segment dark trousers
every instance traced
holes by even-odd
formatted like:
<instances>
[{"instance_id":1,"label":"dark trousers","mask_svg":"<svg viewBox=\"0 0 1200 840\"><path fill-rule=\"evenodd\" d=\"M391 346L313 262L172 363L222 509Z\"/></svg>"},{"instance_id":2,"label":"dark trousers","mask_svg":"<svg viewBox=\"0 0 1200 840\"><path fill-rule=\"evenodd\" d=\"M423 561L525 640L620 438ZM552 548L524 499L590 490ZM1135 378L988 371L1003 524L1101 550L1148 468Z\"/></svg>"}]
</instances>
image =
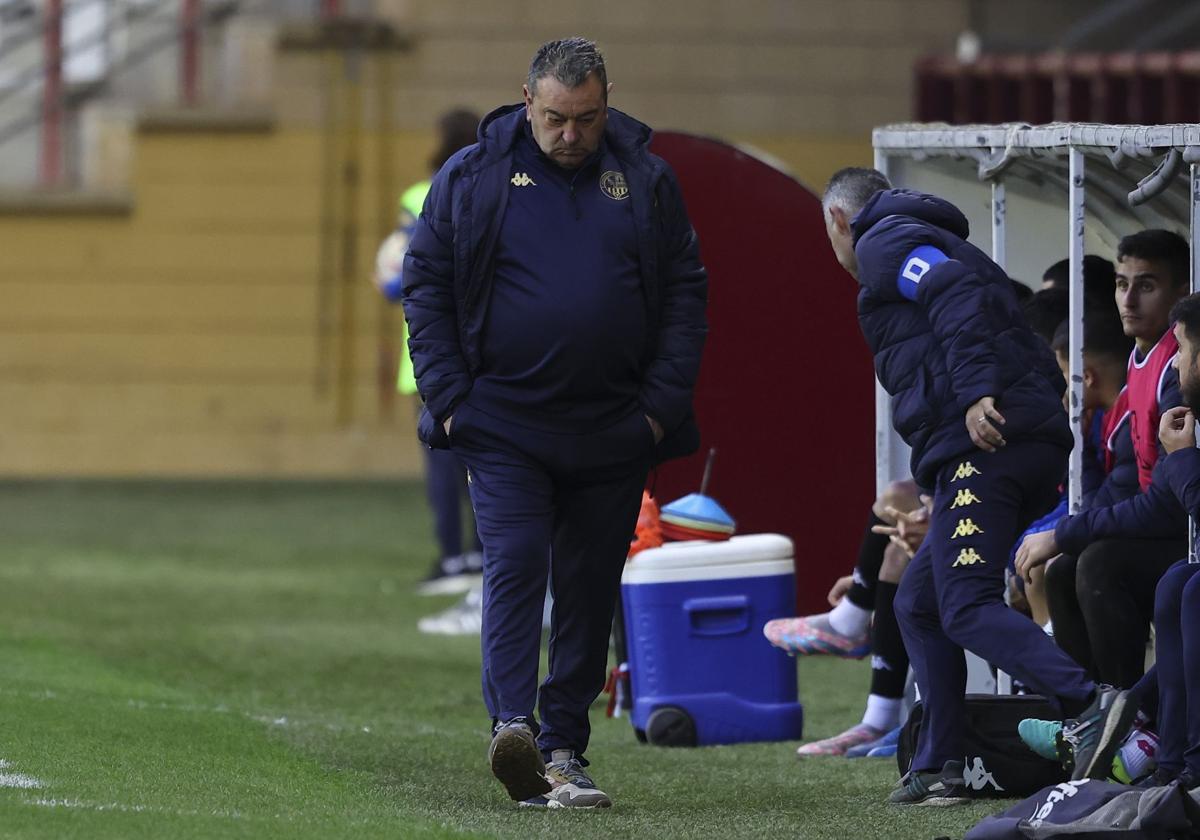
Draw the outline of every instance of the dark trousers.
<instances>
[{"instance_id":1,"label":"dark trousers","mask_svg":"<svg viewBox=\"0 0 1200 840\"><path fill-rule=\"evenodd\" d=\"M433 516L435 536L439 550L439 559L461 555L464 551L462 505L467 492L465 468L457 455L452 451L426 448L425 479L428 502ZM478 535L472 532L469 548L478 550L480 546Z\"/></svg>"},{"instance_id":2,"label":"dark trousers","mask_svg":"<svg viewBox=\"0 0 1200 840\"><path fill-rule=\"evenodd\" d=\"M1095 687L1085 674L1034 622L1003 604L1004 570L1014 541L1033 520L1054 506L1068 453L1057 446L1035 442L1012 442L995 453L975 452L944 465L938 476L931 526L924 543L903 576L894 605L924 705L925 722L911 767L914 771L940 770L947 760L964 758L966 664L963 649L970 650L1049 698L1057 698L1073 712L1083 708Z\"/></svg>"},{"instance_id":3,"label":"dark trousers","mask_svg":"<svg viewBox=\"0 0 1200 840\"><path fill-rule=\"evenodd\" d=\"M1131 688L1143 674L1146 646L1155 605L1155 589L1166 570L1187 552L1186 539L1173 540L1147 539L1105 539L1091 544L1077 557L1063 555L1052 562L1046 572L1046 590L1057 643L1100 682L1123 688Z\"/></svg>"},{"instance_id":4,"label":"dark trousers","mask_svg":"<svg viewBox=\"0 0 1200 840\"><path fill-rule=\"evenodd\" d=\"M541 716L538 744L545 754L566 747L582 758L590 736L588 709L602 689L606 678L608 643L620 577L634 531L654 446L653 433L639 410L610 428L591 434L560 434L535 430L491 416L481 407L465 404L455 410L450 437L452 448L467 466L469 488L484 552L482 649L484 701L494 721L533 716L536 698ZM543 607L548 576L553 600L549 646L549 670L539 692L537 686Z\"/></svg>"},{"instance_id":5,"label":"dark trousers","mask_svg":"<svg viewBox=\"0 0 1200 840\"><path fill-rule=\"evenodd\" d=\"M1176 772L1185 768L1200 776L1200 575L1200 564L1189 564L1184 560L1174 565L1158 582L1154 611L1157 680L1159 692L1158 715L1158 731L1160 742L1157 760L1159 767Z\"/></svg>"}]
</instances>

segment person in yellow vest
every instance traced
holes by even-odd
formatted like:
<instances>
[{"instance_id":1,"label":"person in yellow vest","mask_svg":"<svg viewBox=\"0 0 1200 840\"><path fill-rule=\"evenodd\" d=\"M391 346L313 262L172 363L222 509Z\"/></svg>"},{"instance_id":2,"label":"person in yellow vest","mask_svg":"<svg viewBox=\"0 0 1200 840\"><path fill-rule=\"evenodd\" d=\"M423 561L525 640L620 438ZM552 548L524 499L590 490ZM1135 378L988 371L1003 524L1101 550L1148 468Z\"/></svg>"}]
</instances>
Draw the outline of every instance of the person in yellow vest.
<instances>
[{"instance_id":1,"label":"person in yellow vest","mask_svg":"<svg viewBox=\"0 0 1200 840\"><path fill-rule=\"evenodd\" d=\"M462 508L466 494L466 472L457 455L448 450L434 450L425 446L425 480L439 554L428 576L419 585L418 590L423 594L449 594L466 592L481 580L482 558L479 540L472 523L469 538L464 541ZM389 301L399 303L402 280L402 262L432 180L427 179L408 187L400 198L399 216L396 229L381 245L376 258L375 284ZM455 152L475 142L480 116L466 109L455 109L442 115L438 122L439 145L430 161L432 173L436 173ZM417 386L407 346L407 328L402 336L397 387L401 394L417 395Z\"/></svg>"}]
</instances>

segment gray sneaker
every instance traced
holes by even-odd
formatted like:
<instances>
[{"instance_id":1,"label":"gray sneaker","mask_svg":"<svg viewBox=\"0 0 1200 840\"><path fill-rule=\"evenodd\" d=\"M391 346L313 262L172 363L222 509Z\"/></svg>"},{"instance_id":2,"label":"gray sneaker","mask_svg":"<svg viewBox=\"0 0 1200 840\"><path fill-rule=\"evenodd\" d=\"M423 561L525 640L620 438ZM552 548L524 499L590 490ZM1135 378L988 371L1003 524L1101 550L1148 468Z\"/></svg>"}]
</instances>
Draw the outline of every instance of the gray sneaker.
<instances>
[{"instance_id":1,"label":"gray sneaker","mask_svg":"<svg viewBox=\"0 0 1200 840\"><path fill-rule=\"evenodd\" d=\"M494 730L488 753L489 763L493 774L505 787L511 799L521 802L549 793L552 786L545 776L546 767L531 728L525 718L521 717L498 724Z\"/></svg>"},{"instance_id":2,"label":"gray sneaker","mask_svg":"<svg viewBox=\"0 0 1200 840\"><path fill-rule=\"evenodd\" d=\"M552 750L551 760L546 769L546 777L551 785L551 789L545 796L547 808L607 808L612 806L612 800L607 794L597 788L594 782L571 750Z\"/></svg>"},{"instance_id":3,"label":"gray sneaker","mask_svg":"<svg viewBox=\"0 0 1200 840\"><path fill-rule=\"evenodd\" d=\"M1098 686L1094 702L1075 721L1065 723L1060 737L1070 746L1074 759L1073 781L1086 778L1105 779L1111 770L1112 759L1132 725L1137 713L1136 703L1130 701L1129 693L1109 686Z\"/></svg>"},{"instance_id":4,"label":"gray sneaker","mask_svg":"<svg viewBox=\"0 0 1200 840\"><path fill-rule=\"evenodd\" d=\"M969 803L970 799L963 774L963 761L947 761L940 772L909 772L902 777L896 788L890 793L888 800L889 804L943 807Z\"/></svg>"}]
</instances>

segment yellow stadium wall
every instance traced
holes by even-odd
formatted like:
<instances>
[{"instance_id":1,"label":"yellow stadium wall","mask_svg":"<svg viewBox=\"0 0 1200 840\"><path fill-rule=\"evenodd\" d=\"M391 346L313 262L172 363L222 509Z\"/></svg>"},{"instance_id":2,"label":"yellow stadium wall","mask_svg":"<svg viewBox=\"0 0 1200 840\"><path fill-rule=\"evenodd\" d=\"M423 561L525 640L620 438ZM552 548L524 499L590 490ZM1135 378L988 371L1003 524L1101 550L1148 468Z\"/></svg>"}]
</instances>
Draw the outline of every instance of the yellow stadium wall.
<instances>
[{"instance_id":1,"label":"yellow stadium wall","mask_svg":"<svg viewBox=\"0 0 1200 840\"><path fill-rule=\"evenodd\" d=\"M155 133L138 137L133 185L134 209L131 217L10 215L0 218L0 283L6 303L0 349L0 472L11 475L389 475L415 473L419 462L410 401L396 397L390 418L383 415L379 367L382 310L395 322L369 282L377 236L373 168L366 160L359 258L361 281L355 284L353 300L358 323L354 350L352 422L338 423L336 364L318 358L319 136L311 131L219 134ZM397 138L400 177L412 180L420 174L402 165L411 144L426 138ZM329 371L327 388L317 388L320 371Z\"/></svg>"}]
</instances>

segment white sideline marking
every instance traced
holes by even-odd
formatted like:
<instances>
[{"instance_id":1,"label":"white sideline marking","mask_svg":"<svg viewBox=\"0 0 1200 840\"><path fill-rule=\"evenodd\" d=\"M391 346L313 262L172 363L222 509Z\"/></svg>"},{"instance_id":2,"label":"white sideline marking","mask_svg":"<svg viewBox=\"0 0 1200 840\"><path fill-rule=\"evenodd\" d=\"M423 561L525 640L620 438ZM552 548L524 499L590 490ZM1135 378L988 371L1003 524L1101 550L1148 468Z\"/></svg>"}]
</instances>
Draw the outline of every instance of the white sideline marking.
<instances>
[{"instance_id":1,"label":"white sideline marking","mask_svg":"<svg viewBox=\"0 0 1200 840\"><path fill-rule=\"evenodd\" d=\"M147 806L135 805L127 805L119 803L90 803L79 800L65 799L39 799L30 800L30 804L43 807L62 808L75 808L99 811L140 812L150 810Z\"/></svg>"},{"instance_id":2,"label":"white sideline marking","mask_svg":"<svg viewBox=\"0 0 1200 840\"><path fill-rule=\"evenodd\" d=\"M21 774L13 773L0 773L0 788L31 789L36 789L44 787L44 783L35 778Z\"/></svg>"},{"instance_id":3,"label":"white sideline marking","mask_svg":"<svg viewBox=\"0 0 1200 840\"><path fill-rule=\"evenodd\" d=\"M78 809L102 812L109 811L128 813L150 813L167 814L175 816L207 816L237 820L243 819L244 815L239 812L218 810L206 811L191 810L112 802L110 803L90 802L76 799L51 799L41 798L26 800L28 804L40 807Z\"/></svg>"},{"instance_id":4,"label":"white sideline marking","mask_svg":"<svg viewBox=\"0 0 1200 840\"><path fill-rule=\"evenodd\" d=\"M161 711L196 714L236 715L255 722L278 727L320 728L333 732L358 732L370 734L376 729L374 724L329 721L318 718L297 718L287 715L265 714L233 709L224 704L211 706L163 701L151 701L135 698L92 698L87 700L94 705L101 703L117 704L141 711ZM16 696L38 700L75 700L75 697L63 697L51 690L25 691L0 688L0 696ZM423 734L454 734L456 731L421 723L417 729Z\"/></svg>"},{"instance_id":5,"label":"white sideline marking","mask_svg":"<svg viewBox=\"0 0 1200 840\"><path fill-rule=\"evenodd\" d=\"M0 788L27 789L38 789L46 786L41 780L33 777L18 773L0 772ZM6 760L0 759L0 771L6 770L12 767L11 763Z\"/></svg>"}]
</instances>

